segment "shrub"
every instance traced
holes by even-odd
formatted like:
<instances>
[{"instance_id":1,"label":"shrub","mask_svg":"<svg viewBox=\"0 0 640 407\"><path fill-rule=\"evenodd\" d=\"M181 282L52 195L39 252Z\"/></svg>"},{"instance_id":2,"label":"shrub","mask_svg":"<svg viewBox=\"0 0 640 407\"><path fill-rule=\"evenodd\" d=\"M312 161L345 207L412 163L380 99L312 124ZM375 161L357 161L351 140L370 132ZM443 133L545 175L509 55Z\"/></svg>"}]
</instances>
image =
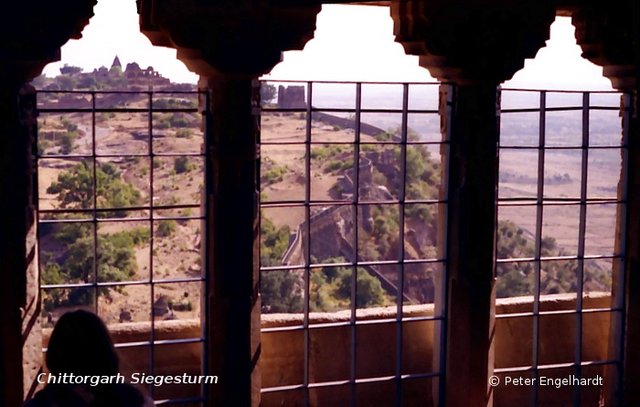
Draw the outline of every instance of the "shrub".
<instances>
[{"instance_id":1,"label":"shrub","mask_svg":"<svg viewBox=\"0 0 640 407\"><path fill-rule=\"evenodd\" d=\"M176 221L174 220L165 219L159 221L157 231L157 235L160 237L166 237L170 236L175 232L176 228Z\"/></svg>"},{"instance_id":2,"label":"shrub","mask_svg":"<svg viewBox=\"0 0 640 407\"><path fill-rule=\"evenodd\" d=\"M72 131L68 131L64 133L60 136L60 150L62 154L70 154L75 147L74 143L76 138L78 137L78 132L74 130Z\"/></svg>"},{"instance_id":3,"label":"shrub","mask_svg":"<svg viewBox=\"0 0 640 407\"><path fill-rule=\"evenodd\" d=\"M275 166L266 171L261 178L261 182L266 185L269 185L277 182L281 182L283 180L284 176L289 170L287 166L283 165L284 166Z\"/></svg>"},{"instance_id":4,"label":"shrub","mask_svg":"<svg viewBox=\"0 0 640 407\"><path fill-rule=\"evenodd\" d=\"M188 172L192 170L194 165L190 163L188 157L183 156L181 157L176 157L174 160L174 169L176 174L178 174Z\"/></svg>"},{"instance_id":5,"label":"shrub","mask_svg":"<svg viewBox=\"0 0 640 407\"><path fill-rule=\"evenodd\" d=\"M169 122L172 127L181 128L189 127L190 126L190 122L189 121L183 114L179 113L173 113L169 119Z\"/></svg>"},{"instance_id":6,"label":"shrub","mask_svg":"<svg viewBox=\"0 0 640 407\"><path fill-rule=\"evenodd\" d=\"M192 137L192 133L191 130L187 129L178 129L176 132L176 137L179 138L185 138L189 139Z\"/></svg>"}]
</instances>

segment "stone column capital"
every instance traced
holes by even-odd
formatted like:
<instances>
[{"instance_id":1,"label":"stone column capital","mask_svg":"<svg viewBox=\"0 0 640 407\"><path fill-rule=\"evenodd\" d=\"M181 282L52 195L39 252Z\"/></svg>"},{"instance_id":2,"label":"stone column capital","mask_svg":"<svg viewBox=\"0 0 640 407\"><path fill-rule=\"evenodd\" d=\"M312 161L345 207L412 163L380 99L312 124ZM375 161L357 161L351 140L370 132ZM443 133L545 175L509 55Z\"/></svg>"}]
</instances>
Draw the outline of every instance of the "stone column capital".
<instances>
[{"instance_id":1,"label":"stone column capital","mask_svg":"<svg viewBox=\"0 0 640 407\"><path fill-rule=\"evenodd\" d=\"M230 75L247 76L258 76L271 70L281 59L281 51L302 48L314 35L316 14L320 11L320 5L292 5L268 0L259 2L243 1L161 0L138 0L141 31L156 45L171 47L177 49L177 56L192 71L202 76Z\"/></svg>"},{"instance_id":2,"label":"stone column capital","mask_svg":"<svg viewBox=\"0 0 640 407\"><path fill-rule=\"evenodd\" d=\"M20 84L28 81L39 75L44 66L49 63L60 59L60 47L66 43L70 38L79 39L82 31L93 15L93 8L97 0L69 0L61 1L39 0L22 0L12 3L12 12L5 12L5 17L0 25L0 53L2 60L0 67L0 80L5 83L11 83Z\"/></svg>"},{"instance_id":3,"label":"stone column capital","mask_svg":"<svg viewBox=\"0 0 640 407\"><path fill-rule=\"evenodd\" d=\"M633 15L640 13L640 6L632 4L638 0L620 0L613 4L604 1L592 2L577 9L572 15L572 22L576 29L575 34L577 43L583 51L582 56L597 65L603 67L603 74L610 80L614 88L624 91L632 91L637 88L640 71L640 20Z\"/></svg>"},{"instance_id":4,"label":"stone column capital","mask_svg":"<svg viewBox=\"0 0 640 407\"><path fill-rule=\"evenodd\" d=\"M523 67L525 58L533 58L549 37L549 27L555 17L555 8L547 1L527 0L515 2L503 0L392 0L391 9L396 40L404 46L406 53L420 56L420 65L428 69L437 80L453 82L459 85L468 85L483 82L498 84L509 79Z\"/></svg>"}]
</instances>

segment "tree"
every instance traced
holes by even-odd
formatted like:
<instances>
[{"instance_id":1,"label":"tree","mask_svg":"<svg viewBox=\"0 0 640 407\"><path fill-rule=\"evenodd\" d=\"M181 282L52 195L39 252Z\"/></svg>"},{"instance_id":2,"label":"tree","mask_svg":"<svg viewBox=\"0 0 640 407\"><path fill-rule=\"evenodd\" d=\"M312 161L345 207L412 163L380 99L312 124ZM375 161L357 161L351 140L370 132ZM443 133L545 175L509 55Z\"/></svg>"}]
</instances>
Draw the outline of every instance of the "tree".
<instances>
[{"instance_id":1,"label":"tree","mask_svg":"<svg viewBox=\"0 0 640 407\"><path fill-rule=\"evenodd\" d=\"M260 90L261 101L263 105L264 104L270 103L276 96L276 87L273 85L266 83L262 83Z\"/></svg>"},{"instance_id":2,"label":"tree","mask_svg":"<svg viewBox=\"0 0 640 407\"><path fill-rule=\"evenodd\" d=\"M176 221L171 219L164 219L159 221L158 225L157 234L160 237L166 237L170 236L175 232L176 228Z\"/></svg>"},{"instance_id":3,"label":"tree","mask_svg":"<svg viewBox=\"0 0 640 407\"><path fill-rule=\"evenodd\" d=\"M53 231L52 238L66 245L66 250L55 259L50 252L45 255L47 259L42 278L43 284L86 283L94 282L96 276L98 282L114 282L125 281L134 276L138 269L134 247L149 242L149 228L141 228L109 234L98 234L97 239L97 246L94 247L94 237L89 227L85 224L61 224L56 225L60 230ZM45 306L57 306L66 304L75 305L89 304L94 301L94 290L83 287L69 289L65 299L64 291L58 290L46 291ZM99 287L98 294L109 297L111 291L118 288ZM96 255L95 262L97 268L94 272L94 252Z\"/></svg>"},{"instance_id":4,"label":"tree","mask_svg":"<svg viewBox=\"0 0 640 407\"><path fill-rule=\"evenodd\" d=\"M289 237L290 231L288 226L276 227L271 220L263 216L261 220L261 249L260 258L262 266L272 266L279 265L283 255L289 245Z\"/></svg>"},{"instance_id":5,"label":"tree","mask_svg":"<svg viewBox=\"0 0 640 407\"><path fill-rule=\"evenodd\" d=\"M380 281L364 269L364 268L357 268L356 285L356 308L363 308L384 305L386 301L385 292L381 285ZM350 270L345 273L341 273L337 290L337 294L342 298L346 299L351 297L352 276Z\"/></svg>"},{"instance_id":6,"label":"tree","mask_svg":"<svg viewBox=\"0 0 640 407\"><path fill-rule=\"evenodd\" d=\"M61 75L55 78L55 80L58 85L60 90L66 90L68 91L76 89L76 80L74 77L67 75Z\"/></svg>"},{"instance_id":7,"label":"tree","mask_svg":"<svg viewBox=\"0 0 640 407\"><path fill-rule=\"evenodd\" d=\"M82 72L82 68L81 67L73 66L67 64L63 64L65 65L59 69L62 75L71 75L78 74Z\"/></svg>"},{"instance_id":8,"label":"tree","mask_svg":"<svg viewBox=\"0 0 640 407\"><path fill-rule=\"evenodd\" d=\"M348 308L351 301L351 289L353 277L353 268L341 266L327 266L311 274L310 307L312 311L333 311L343 308ZM358 267L356 282L356 307L363 308L387 305L390 301L379 280L362 267ZM343 257L333 257L322 260L322 263L344 263L348 261Z\"/></svg>"},{"instance_id":9,"label":"tree","mask_svg":"<svg viewBox=\"0 0 640 407\"><path fill-rule=\"evenodd\" d=\"M78 135L77 131L67 131L60 136L60 144L61 142L60 152L63 154L70 154L75 147L74 142Z\"/></svg>"},{"instance_id":10,"label":"tree","mask_svg":"<svg viewBox=\"0 0 640 407\"><path fill-rule=\"evenodd\" d=\"M47 193L56 194L62 208L80 208L85 209L93 207L93 166L90 161L85 160L75 166L71 169L58 175L57 181L53 182L47 189ZM98 208L121 208L138 204L141 199L140 193L136 188L122 180L120 174L115 165L108 163L96 163L95 173L96 181L96 199ZM104 213L104 217L121 217L126 215L126 211L121 209Z\"/></svg>"},{"instance_id":11,"label":"tree","mask_svg":"<svg viewBox=\"0 0 640 407\"><path fill-rule=\"evenodd\" d=\"M274 270L276 271L263 272L260 280L261 298L262 308L264 312L276 313L281 312L293 313L302 312L303 308L303 295L302 282L299 274L286 270Z\"/></svg>"}]
</instances>

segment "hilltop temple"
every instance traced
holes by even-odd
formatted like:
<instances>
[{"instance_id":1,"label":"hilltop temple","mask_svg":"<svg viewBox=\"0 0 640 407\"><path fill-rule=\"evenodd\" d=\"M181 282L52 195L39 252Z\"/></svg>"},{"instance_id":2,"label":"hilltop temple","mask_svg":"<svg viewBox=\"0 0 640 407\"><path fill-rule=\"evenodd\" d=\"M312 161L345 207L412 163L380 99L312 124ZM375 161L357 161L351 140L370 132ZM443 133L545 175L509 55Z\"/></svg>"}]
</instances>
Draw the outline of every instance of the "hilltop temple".
<instances>
[{"instance_id":1,"label":"hilltop temple","mask_svg":"<svg viewBox=\"0 0 640 407\"><path fill-rule=\"evenodd\" d=\"M100 80L107 81L111 79L118 79L123 76L127 81L122 87L135 89L137 87L141 89L153 88L157 90L171 85L171 80L164 77L151 66L144 69L135 61L127 64L123 73L121 61L116 54L110 68L103 66L96 68L91 72L82 72L82 68L66 65L60 68L61 75L67 75L78 80L79 83L95 80Z\"/></svg>"}]
</instances>

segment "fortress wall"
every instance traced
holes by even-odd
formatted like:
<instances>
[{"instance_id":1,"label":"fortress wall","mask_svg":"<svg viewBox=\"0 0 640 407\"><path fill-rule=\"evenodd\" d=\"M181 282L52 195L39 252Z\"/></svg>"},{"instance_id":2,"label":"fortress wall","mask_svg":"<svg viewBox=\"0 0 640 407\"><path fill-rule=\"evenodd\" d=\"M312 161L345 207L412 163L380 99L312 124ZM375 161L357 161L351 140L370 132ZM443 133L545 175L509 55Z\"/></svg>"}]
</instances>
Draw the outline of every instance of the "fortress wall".
<instances>
[{"instance_id":1,"label":"fortress wall","mask_svg":"<svg viewBox=\"0 0 640 407\"><path fill-rule=\"evenodd\" d=\"M355 120L345 118L322 112L312 112L312 120L324 123L330 126L337 126L344 129L350 129L355 130ZM361 134L372 136L376 136L382 133L385 133L385 130L375 126L362 122L360 124L360 130Z\"/></svg>"}]
</instances>

